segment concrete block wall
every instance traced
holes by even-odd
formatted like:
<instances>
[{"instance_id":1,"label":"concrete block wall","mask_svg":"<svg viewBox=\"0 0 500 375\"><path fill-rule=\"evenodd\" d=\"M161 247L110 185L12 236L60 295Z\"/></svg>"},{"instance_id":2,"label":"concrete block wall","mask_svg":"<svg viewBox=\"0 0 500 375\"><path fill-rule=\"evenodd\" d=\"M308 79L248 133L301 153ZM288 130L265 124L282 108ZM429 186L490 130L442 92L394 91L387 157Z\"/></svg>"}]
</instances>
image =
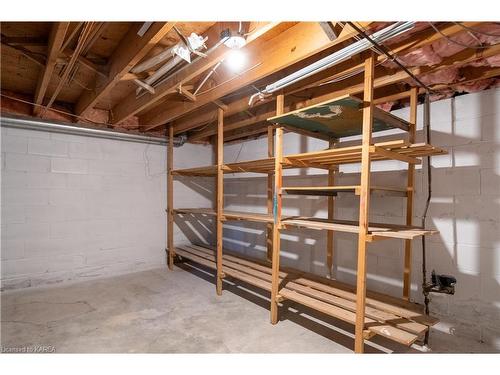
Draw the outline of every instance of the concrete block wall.
<instances>
[{"instance_id":1,"label":"concrete block wall","mask_svg":"<svg viewBox=\"0 0 500 375\"><path fill-rule=\"evenodd\" d=\"M427 227L439 229L439 234L427 237L427 265L429 276L432 269L439 273L456 275L458 281L455 296L432 295L431 312L442 320L437 329L500 347L500 88L431 103L432 144L448 149L450 154L432 158L432 197L427 220ZM368 288L397 296L402 296L403 241L391 239L370 244L368 252ZM312 230L289 230L282 233L282 264L326 276L326 233ZM225 180L225 203L227 209L256 212L266 212L266 178L261 175L233 175ZM265 225L233 221L224 225L225 247L253 256L265 258ZM345 233L335 233L335 277L354 284L356 280L357 236ZM406 198L383 195L372 195L370 220L385 223L405 223ZM326 197L284 196L283 211L285 215L302 215L327 216ZM374 163L372 184L402 186L406 184L406 165L396 161ZM229 146L224 149L226 162L242 161L267 156L266 138ZM326 184L326 176L315 170L285 170L284 186ZM284 154L322 149L327 147L326 142L285 133ZM358 220L358 197L342 193L336 199L335 214L338 219ZM422 303L421 284L421 240L413 240L412 299ZM420 225L425 205L427 184L426 174L417 166L414 223ZM348 185L359 183L359 165L342 166L337 184ZM423 106L418 107L418 142L423 140L422 128ZM410 111L406 108L393 113L407 119ZM395 138L397 132L385 132Z\"/></svg>"},{"instance_id":2,"label":"concrete block wall","mask_svg":"<svg viewBox=\"0 0 500 375\"><path fill-rule=\"evenodd\" d=\"M8 289L102 277L163 266L165 261L166 209L166 147L162 146L35 131L2 128L1 135L1 279L2 289ZM180 165L187 160L204 164L207 157L211 159L212 149L202 146L186 145L175 149L176 165ZM176 182L176 203L185 206L209 206L211 201L203 191L194 191ZM187 241L185 231L176 226L175 237L178 242Z\"/></svg>"}]
</instances>

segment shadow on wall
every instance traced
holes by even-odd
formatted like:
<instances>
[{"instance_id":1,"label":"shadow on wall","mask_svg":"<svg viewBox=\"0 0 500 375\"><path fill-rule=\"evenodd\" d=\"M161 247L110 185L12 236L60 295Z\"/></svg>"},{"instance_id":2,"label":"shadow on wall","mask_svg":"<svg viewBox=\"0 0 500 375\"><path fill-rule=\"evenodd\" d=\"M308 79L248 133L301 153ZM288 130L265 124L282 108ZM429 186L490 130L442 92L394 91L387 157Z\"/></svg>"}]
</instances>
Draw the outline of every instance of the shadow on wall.
<instances>
[{"instance_id":1,"label":"shadow on wall","mask_svg":"<svg viewBox=\"0 0 500 375\"><path fill-rule=\"evenodd\" d=\"M440 234L427 237L427 278L433 268L439 273L452 274L458 278L455 296L432 295L431 312L441 318L440 330L490 344L500 349L500 206L500 154L499 150L500 132L498 106L500 90L496 89L431 103L431 144L448 149L449 154L432 158L432 196L426 227L438 229ZM368 288L396 296L402 296L404 245L402 240L390 239L370 244L368 254ZM302 230L282 231L281 252L283 265L326 276L326 231ZM266 188L267 177L226 178L224 184L225 209L265 213L267 201ZM252 257L264 259L266 255L265 224L245 222L226 222L224 226L224 247ZM357 235L336 232L334 236L334 276L338 279L352 284L356 283ZM400 224L405 222L406 198L374 193L371 200L370 220L374 222ZM283 215L327 216L327 201L325 197L285 196L283 202ZM398 162L376 162L371 184L390 186L406 186L406 165ZM426 168L417 167L415 179L414 225L420 225L427 196L427 183ZM413 241L412 298L422 303L422 250L420 238ZM352 194L339 194L335 199L335 217L339 219L358 220L358 197ZM284 177L284 185L325 185L327 180L326 174L308 175L306 170L301 170L298 175ZM182 231L199 243L198 236L211 235L209 223L183 224L176 220ZM359 184L359 173L352 169L349 173L341 173L335 182L339 185ZM181 182L213 200L213 190L196 184L197 178L187 178ZM422 106L419 106L418 140L423 141L422 122ZM301 153L307 151L308 144L303 136L300 142ZM407 108L395 113L403 117ZM215 243L212 235L208 242Z\"/></svg>"}]
</instances>

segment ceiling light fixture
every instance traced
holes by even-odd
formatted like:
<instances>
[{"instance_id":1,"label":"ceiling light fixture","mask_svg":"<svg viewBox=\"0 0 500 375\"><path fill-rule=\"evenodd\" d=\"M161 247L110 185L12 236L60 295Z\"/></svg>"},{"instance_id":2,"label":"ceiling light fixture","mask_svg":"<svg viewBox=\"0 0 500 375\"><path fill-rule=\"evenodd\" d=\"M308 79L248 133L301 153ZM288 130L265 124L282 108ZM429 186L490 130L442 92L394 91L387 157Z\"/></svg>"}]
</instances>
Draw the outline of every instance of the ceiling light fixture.
<instances>
[{"instance_id":1,"label":"ceiling light fixture","mask_svg":"<svg viewBox=\"0 0 500 375\"><path fill-rule=\"evenodd\" d=\"M246 45L246 41L242 29L242 24L240 21L239 26L239 30L236 32L231 31L229 28L222 31L221 34L221 39L225 45L229 48L234 49L239 49Z\"/></svg>"}]
</instances>

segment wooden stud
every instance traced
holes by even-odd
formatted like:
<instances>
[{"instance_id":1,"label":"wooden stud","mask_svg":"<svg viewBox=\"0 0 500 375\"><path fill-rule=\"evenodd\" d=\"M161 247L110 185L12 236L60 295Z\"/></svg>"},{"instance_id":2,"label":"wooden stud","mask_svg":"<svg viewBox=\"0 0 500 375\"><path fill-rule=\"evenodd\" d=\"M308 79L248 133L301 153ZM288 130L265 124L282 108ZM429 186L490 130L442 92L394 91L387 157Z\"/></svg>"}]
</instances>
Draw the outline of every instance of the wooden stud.
<instances>
[{"instance_id":1,"label":"wooden stud","mask_svg":"<svg viewBox=\"0 0 500 375\"><path fill-rule=\"evenodd\" d=\"M173 125L169 125L169 130L167 150L167 239L168 261L168 266L170 270L173 270L173 264L175 251L174 248L174 219L173 190L173 141L174 134L173 129Z\"/></svg>"},{"instance_id":2,"label":"wooden stud","mask_svg":"<svg viewBox=\"0 0 500 375\"><path fill-rule=\"evenodd\" d=\"M273 238L272 265L272 275L271 298L271 324L276 324L278 321L278 310L279 278L280 248L281 211L282 207L282 195L281 191L282 183L282 168L283 146L283 127L277 127L275 131L276 136L275 141L274 177L273 210ZM277 101L277 108L283 108L284 104L284 94L279 94L276 99Z\"/></svg>"},{"instance_id":3,"label":"wooden stud","mask_svg":"<svg viewBox=\"0 0 500 375\"><path fill-rule=\"evenodd\" d=\"M217 135L217 193L216 218L217 222L216 224L217 248L216 260L217 266L217 273L216 290L218 295L222 295L222 259L223 237L222 218L223 220L223 130L224 112L220 107L218 110L218 119L217 126L218 130Z\"/></svg>"},{"instance_id":4,"label":"wooden stud","mask_svg":"<svg viewBox=\"0 0 500 375\"><path fill-rule=\"evenodd\" d=\"M362 140L361 181L360 190L359 228L358 241L358 254L357 275L356 298L355 350L356 353L363 353L364 349L364 338L363 334L365 327L366 279L366 258L367 240L369 216L370 190L370 148L372 140L373 112L374 107L373 102L373 94L374 66L375 58L373 54L365 60L363 121Z\"/></svg>"},{"instance_id":5,"label":"wooden stud","mask_svg":"<svg viewBox=\"0 0 500 375\"><path fill-rule=\"evenodd\" d=\"M405 240L404 266L403 277L403 298L409 301L411 288L412 241L408 239L409 240ZM406 223L408 225L412 225L413 208L414 186L415 164L412 163L408 164L407 184L408 190L407 194ZM410 128L408 136L408 140L411 144L415 142L417 113L418 97L418 87L412 87L410 95Z\"/></svg>"}]
</instances>

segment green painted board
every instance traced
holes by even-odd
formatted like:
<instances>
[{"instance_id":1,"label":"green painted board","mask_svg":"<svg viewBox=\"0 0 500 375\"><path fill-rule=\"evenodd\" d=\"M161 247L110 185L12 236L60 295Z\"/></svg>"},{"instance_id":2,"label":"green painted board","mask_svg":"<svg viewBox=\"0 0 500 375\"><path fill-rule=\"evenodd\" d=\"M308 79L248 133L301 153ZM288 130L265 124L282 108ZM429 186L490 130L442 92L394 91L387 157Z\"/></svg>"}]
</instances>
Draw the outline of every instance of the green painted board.
<instances>
[{"instance_id":1,"label":"green painted board","mask_svg":"<svg viewBox=\"0 0 500 375\"><path fill-rule=\"evenodd\" d=\"M298 128L312 132L322 133L334 138L341 138L361 134L362 130L362 100L348 95L344 96L280 115L268 119L269 122L281 124L290 128ZM396 128L400 128L404 130L408 130L408 123L397 117L376 107L374 107L374 115L373 132L381 131Z\"/></svg>"}]
</instances>

